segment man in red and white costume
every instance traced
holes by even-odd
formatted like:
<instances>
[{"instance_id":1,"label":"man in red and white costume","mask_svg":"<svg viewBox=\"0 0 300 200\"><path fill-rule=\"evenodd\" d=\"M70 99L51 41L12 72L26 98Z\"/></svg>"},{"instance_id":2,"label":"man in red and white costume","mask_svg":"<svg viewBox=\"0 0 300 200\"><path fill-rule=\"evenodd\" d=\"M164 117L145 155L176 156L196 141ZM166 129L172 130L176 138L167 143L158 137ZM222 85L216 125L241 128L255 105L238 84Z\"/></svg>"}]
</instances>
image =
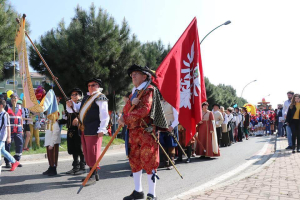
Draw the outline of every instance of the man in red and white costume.
<instances>
[{"instance_id":1,"label":"man in red and white costume","mask_svg":"<svg viewBox=\"0 0 300 200\"><path fill-rule=\"evenodd\" d=\"M144 169L147 174L149 190L147 196L147 200L156 200L157 198L155 193L156 181L157 177L156 172L159 165L159 147L152 134L144 129L148 126L153 126L153 133L155 133L158 128L168 128L166 119L165 119L162 108L157 89L151 85L147 86L147 82L151 79L152 72L149 68L136 65L132 65L128 70L128 74L132 79L134 87L132 90L132 94L129 96L130 100L125 104L123 111L124 115L119 120L119 125L123 126L126 125L129 132L129 148L130 146L129 159L130 164L133 174L135 189L131 195L124 197L124 200L144 199L144 195L141 182L142 178L142 170ZM139 100L137 97L141 90L145 89L143 94ZM155 113L155 119L151 113L153 109L159 109ZM135 108L130 112L128 112L134 104ZM160 117L163 116L160 120L155 120ZM159 121L165 121L161 123L155 123ZM157 114L161 111L161 114Z\"/></svg>"}]
</instances>

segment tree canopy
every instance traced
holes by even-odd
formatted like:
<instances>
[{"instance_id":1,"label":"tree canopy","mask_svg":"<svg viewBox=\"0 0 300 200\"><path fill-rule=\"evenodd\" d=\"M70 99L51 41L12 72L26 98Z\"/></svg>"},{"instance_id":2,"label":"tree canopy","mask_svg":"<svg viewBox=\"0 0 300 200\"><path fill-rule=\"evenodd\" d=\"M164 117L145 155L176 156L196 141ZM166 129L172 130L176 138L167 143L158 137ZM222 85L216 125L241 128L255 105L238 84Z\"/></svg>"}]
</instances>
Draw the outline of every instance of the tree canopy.
<instances>
[{"instance_id":1,"label":"tree canopy","mask_svg":"<svg viewBox=\"0 0 300 200\"><path fill-rule=\"evenodd\" d=\"M206 76L205 78L206 92L207 96L207 100L210 105L211 108L214 103L217 103L223 106L227 109L227 108L236 104L238 104L238 106L243 106L246 102L246 100L242 98L237 97L236 92L236 91L233 87L228 85L220 84L216 86L214 84L210 83L208 78ZM171 49L170 44L166 49L165 47L160 40L156 42L150 42L143 44L141 49L144 56L145 60L147 66L151 67L151 69L157 69L160 64Z\"/></svg>"},{"instance_id":2,"label":"tree canopy","mask_svg":"<svg viewBox=\"0 0 300 200\"><path fill-rule=\"evenodd\" d=\"M160 40L141 44L135 35L130 33L130 28L125 18L120 26L115 22L114 18L101 8L96 13L96 9L93 4L88 12L78 6L75 10L75 15L68 26L62 20L56 29L53 29L41 36L39 41L35 41L36 46L50 67L53 73L58 79L59 83L66 92L74 87L78 87L87 92L86 81L94 77L98 77L102 79L104 92L110 100L109 103L109 109L113 109L113 102L120 103L121 97L129 91L132 85L126 70L133 64L146 65L153 70L157 68L171 49L169 44L166 48ZM232 106L237 103L240 105L246 101L237 97L235 89L231 86L227 86L222 84L215 86L206 78L205 80L208 100L209 104L218 103L225 107ZM31 45L29 61L32 67L40 73L50 76L42 62Z\"/></svg>"},{"instance_id":3,"label":"tree canopy","mask_svg":"<svg viewBox=\"0 0 300 200\"><path fill-rule=\"evenodd\" d=\"M14 48L14 41L16 33L17 24L15 19L18 16L16 11L13 10L11 6L7 3L7 0L0 0L0 73L0 80L2 80L6 77L11 77L13 73Z\"/></svg>"},{"instance_id":4,"label":"tree canopy","mask_svg":"<svg viewBox=\"0 0 300 200\"><path fill-rule=\"evenodd\" d=\"M212 107L212 105L216 103L221 105L222 107L223 105L226 110L229 107L231 107L236 104L240 107L244 105L244 104L248 102L244 99L237 96L236 91L232 86L228 85L221 84L217 85L217 86L211 83L207 77L205 77L205 82L207 98L207 102L209 103L211 109Z\"/></svg>"},{"instance_id":5,"label":"tree canopy","mask_svg":"<svg viewBox=\"0 0 300 200\"><path fill-rule=\"evenodd\" d=\"M66 27L64 21L61 21L57 29L48 31L45 35L41 36L40 41L35 43L41 54L47 62L56 77L61 85L65 90L69 90L76 86L87 92L86 81L94 77L101 78L103 84L104 92L109 99L113 100L113 94L124 94L129 90L130 80L127 74L127 70L129 66L135 63L144 65L144 59L141 50L141 45L136 36L130 34L130 30L128 24L124 18L121 26L117 25L114 19L105 11L100 8L96 15L96 9L93 4L88 12L82 9L78 6L75 10L75 15L70 24ZM29 60L32 67L38 72L49 76L48 72L33 48L34 47L30 47L30 55ZM109 107L112 108L112 101L109 101ZM121 97L117 96L117 102Z\"/></svg>"}]
</instances>

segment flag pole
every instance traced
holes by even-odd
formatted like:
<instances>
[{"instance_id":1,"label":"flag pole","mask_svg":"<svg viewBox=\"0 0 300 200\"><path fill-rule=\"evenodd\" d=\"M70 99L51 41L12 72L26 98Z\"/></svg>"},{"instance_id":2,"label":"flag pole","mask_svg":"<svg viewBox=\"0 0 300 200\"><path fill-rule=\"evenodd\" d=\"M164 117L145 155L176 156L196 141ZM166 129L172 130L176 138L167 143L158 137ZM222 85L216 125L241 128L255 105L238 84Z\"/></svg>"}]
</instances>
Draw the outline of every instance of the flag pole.
<instances>
[{"instance_id":1,"label":"flag pole","mask_svg":"<svg viewBox=\"0 0 300 200\"><path fill-rule=\"evenodd\" d=\"M13 83L14 93L16 91L15 88L15 43L14 46L14 85Z\"/></svg>"},{"instance_id":2,"label":"flag pole","mask_svg":"<svg viewBox=\"0 0 300 200\"><path fill-rule=\"evenodd\" d=\"M26 30L25 33L25 34L31 43L34 48L36 52L39 56L45 66L50 74L53 80L56 84L63 95L66 101L67 99L68 101L68 98L63 90L57 80L57 77L55 77L51 70L44 59L35 45L29 36ZM23 14L23 20L25 20L26 14ZM18 23L20 23L19 19L16 19Z\"/></svg>"},{"instance_id":3,"label":"flag pole","mask_svg":"<svg viewBox=\"0 0 300 200\"><path fill-rule=\"evenodd\" d=\"M44 59L35 45L29 36L26 30L24 30L25 34L31 43L34 48L36 52L39 56L46 68L50 74L53 80L56 84L64 97L64 98L66 101L69 100L69 99L65 93L57 80L57 77L55 77L50 68ZM79 121L80 124L81 122L74 109L72 105L71 108L73 112L77 117ZM23 14L23 21L25 20L26 14ZM19 24L20 22L20 21L17 17L16 20ZM52 87L53 89L53 85L52 83Z\"/></svg>"},{"instance_id":4,"label":"flag pole","mask_svg":"<svg viewBox=\"0 0 300 200\"><path fill-rule=\"evenodd\" d=\"M104 156L109 147L119 132L122 127L120 124L118 128L116 131L113 135L108 144L107 144L105 148L97 160L87 176L86 177L82 183L77 193L78 195L80 192L86 184L88 180L89 180L91 176L94 171L98 166L100 162ZM145 90L143 90L145 89L141 90L138 97L136 98L140 99L143 94ZM136 105L134 104L130 107L129 113L134 109Z\"/></svg>"}]
</instances>

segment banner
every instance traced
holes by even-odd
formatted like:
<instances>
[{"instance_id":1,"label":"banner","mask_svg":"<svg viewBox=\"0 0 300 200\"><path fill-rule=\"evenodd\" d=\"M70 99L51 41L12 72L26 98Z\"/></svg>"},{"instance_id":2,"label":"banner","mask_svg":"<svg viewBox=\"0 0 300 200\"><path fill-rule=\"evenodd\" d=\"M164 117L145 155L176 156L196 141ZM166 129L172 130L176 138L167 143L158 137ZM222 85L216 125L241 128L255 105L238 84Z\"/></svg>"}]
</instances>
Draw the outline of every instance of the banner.
<instances>
[{"instance_id":1,"label":"banner","mask_svg":"<svg viewBox=\"0 0 300 200\"><path fill-rule=\"evenodd\" d=\"M196 124L202 120L202 108L201 106L202 102L206 101L206 93L204 77L202 66L200 48L200 44L198 35L197 22L195 17L190 24L165 58L156 71L157 78L152 80L154 84L158 87L164 99L176 109L179 113L179 122L186 130L186 145L190 141L195 134L196 130Z\"/></svg>"},{"instance_id":2,"label":"banner","mask_svg":"<svg viewBox=\"0 0 300 200\"><path fill-rule=\"evenodd\" d=\"M49 122L47 128L47 129L52 131L53 127L53 125L57 120L59 116L58 117L58 113L59 113L57 100L54 92L51 88L47 93L45 97L43 99L40 104L44 109L43 111L45 112L46 110L47 114L47 118Z\"/></svg>"},{"instance_id":3,"label":"banner","mask_svg":"<svg viewBox=\"0 0 300 200\"><path fill-rule=\"evenodd\" d=\"M35 93L31 79L30 72L29 74L28 59L25 38L25 18L20 19L19 28L15 40L15 44L17 48L19 60L19 64L20 76L22 81L23 95L24 93L23 101L25 101L24 107L29 109L30 111L38 113L43 112L43 108L38 102L36 98Z\"/></svg>"}]
</instances>

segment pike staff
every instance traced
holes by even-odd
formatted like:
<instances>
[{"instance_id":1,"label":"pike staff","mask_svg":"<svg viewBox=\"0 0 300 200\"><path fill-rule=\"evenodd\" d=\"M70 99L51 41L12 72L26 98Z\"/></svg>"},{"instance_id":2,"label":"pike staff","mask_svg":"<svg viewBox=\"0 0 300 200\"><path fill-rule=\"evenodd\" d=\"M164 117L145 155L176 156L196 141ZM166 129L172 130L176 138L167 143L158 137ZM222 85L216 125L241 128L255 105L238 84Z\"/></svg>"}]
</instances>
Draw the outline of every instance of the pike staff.
<instances>
[{"instance_id":1,"label":"pike staff","mask_svg":"<svg viewBox=\"0 0 300 200\"><path fill-rule=\"evenodd\" d=\"M116 137L122 127L121 125L120 125L108 143L98 159L97 160L87 176L86 177L84 181L82 183L77 193L78 195L80 192L86 184L89 179L93 173L96 169L108 149L113 141ZM140 99L142 96L146 88L149 86L150 82L149 80L149 82L140 92L140 93L137 98ZM135 105L133 104L129 111L129 114L135 107Z\"/></svg>"}]
</instances>

